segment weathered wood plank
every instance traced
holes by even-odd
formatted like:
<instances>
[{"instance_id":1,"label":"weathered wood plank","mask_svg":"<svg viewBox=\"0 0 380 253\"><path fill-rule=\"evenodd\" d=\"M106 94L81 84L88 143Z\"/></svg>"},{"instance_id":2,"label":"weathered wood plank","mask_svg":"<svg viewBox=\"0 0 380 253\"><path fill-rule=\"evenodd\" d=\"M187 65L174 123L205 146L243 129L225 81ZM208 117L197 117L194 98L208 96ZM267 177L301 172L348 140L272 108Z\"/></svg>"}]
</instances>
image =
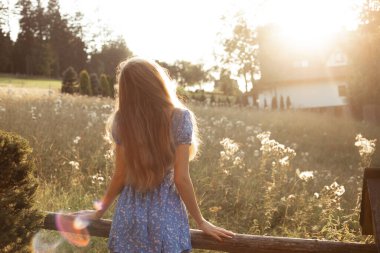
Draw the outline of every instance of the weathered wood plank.
<instances>
[{"instance_id":1,"label":"weathered wood plank","mask_svg":"<svg viewBox=\"0 0 380 253\"><path fill-rule=\"evenodd\" d=\"M380 179L375 179L371 178L367 180L368 193L370 202L370 207L372 214L372 220L373 234L374 234L378 250L379 253L380 251Z\"/></svg>"},{"instance_id":2,"label":"weathered wood plank","mask_svg":"<svg viewBox=\"0 0 380 253\"><path fill-rule=\"evenodd\" d=\"M368 244L352 243L329 241L309 239L290 238L280 237L261 236L238 234L232 239L227 239L222 242L217 241L199 230L195 230L191 229L191 239L193 248L202 249L216 250L228 252L233 252L246 253L250 252L261 253L277 253L281 252L294 253L363 253L376 253L377 251L376 245L372 244ZM91 223L88 229L90 234L94 236L104 237L108 237L111 225L111 220L99 220ZM45 220L44 229L57 230L55 223L55 213L47 213ZM67 215L67 218L74 219L74 216Z\"/></svg>"}]
</instances>

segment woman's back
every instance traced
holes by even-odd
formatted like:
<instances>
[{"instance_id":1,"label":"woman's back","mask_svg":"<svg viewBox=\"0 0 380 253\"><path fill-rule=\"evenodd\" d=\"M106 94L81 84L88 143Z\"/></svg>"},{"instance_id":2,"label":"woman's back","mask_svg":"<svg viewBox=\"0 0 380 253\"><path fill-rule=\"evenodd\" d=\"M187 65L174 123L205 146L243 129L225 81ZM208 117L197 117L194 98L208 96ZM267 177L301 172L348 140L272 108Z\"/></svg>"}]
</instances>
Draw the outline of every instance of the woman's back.
<instances>
[{"instance_id":1,"label":"woman's back","mask_svg":"<svg viewBox=\"0 0 380 253\"><path fill-rule=\"evenodd\" d=\"M130 186L125 186L119 197L114 216L109 239L109 248L114 252L181 252L190 250L191 246L188 219L185 207L180 197L177 192L173 179L173 168L168 168L168 172L165 176L161 184L155 190L144 193L135 190ZM191 144L193 128L190 112L186 109L174 108L171 119L171 132L175 146L182 144ZM118 137L114 136L115 141L119 142Z\"/></svg>"}]
</instances>

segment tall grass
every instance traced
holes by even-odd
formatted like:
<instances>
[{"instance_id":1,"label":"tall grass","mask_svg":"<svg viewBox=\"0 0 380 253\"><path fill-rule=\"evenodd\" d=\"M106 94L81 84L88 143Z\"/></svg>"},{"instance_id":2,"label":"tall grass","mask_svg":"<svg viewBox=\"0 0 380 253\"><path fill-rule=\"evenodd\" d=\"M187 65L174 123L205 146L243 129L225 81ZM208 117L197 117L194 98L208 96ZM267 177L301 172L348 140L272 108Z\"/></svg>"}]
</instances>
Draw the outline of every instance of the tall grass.
<instances>
[{"instance_id":1,"label":"tall grass","mask_svg":"<svg viewBox=\"0 0 380 253\"><path fill-rule=\"evenodd\" d=\"M368 139L380 139L380 127L346 118L337 118L327 115L299 112L260 112L247 108L205 107L190 105L198 119L201 138L203 142L198 159L191 163L191 172L201 210L206 218L217 224L239 233L290 236L350 241L363 241L367 239L361 236L358 222L359 202L362 180L362 167L369 165L372 156L372 165L380 165L379 151L361 157L355 144L355 137L360 133ZM105 122L112 110L113 101L106 98L92 98L77 96L46 95L42 96L16 95L12 93L0 95L0 128L18 133L30 141L36 161L40 186L38 193L38 208L47 211L74 211L92 208L92 202L101 197L110 178L113 168L112 146L105 135ZM106 239L94 238L87 248L79 249L64 243L60 247L63 252L106 252ZM111 218L112 208L104 217ZM363 139L362 146L370 143Z\"/></svg>"}]
</instances>

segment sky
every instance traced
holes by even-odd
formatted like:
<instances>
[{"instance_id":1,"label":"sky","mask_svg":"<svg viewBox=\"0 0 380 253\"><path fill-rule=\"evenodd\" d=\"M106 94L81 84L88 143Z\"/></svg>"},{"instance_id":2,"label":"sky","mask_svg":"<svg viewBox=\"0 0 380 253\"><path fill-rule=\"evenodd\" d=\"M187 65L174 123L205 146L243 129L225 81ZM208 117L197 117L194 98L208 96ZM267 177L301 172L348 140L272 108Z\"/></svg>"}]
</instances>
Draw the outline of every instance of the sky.
<instances>
[{"instance_id":1,"label":"sky","mask_svg":"<svg viewBox=\"0 0 380 253\"><path fill-rule=\"evenodd\" d=\"M105 0L60 0L61 8L63 13L73 13L77 11L84 12L85 22L96 30L100 30L104 27L108 27L112 30L114 35L119 35L125 38L127 45L136 55L169 62L177 60L186 60L196 63L210 63L214 61L214 54L218 52L221 39L227 36L232 29L232 20L235 13L240 11L252 25L274 22L278 23L284 27L284 33L290 38L297 39L303 43L312 43L324 38L327 34L343 28L353 29L357 23L357 6L362 0L217 0ZM12 20L13 37L17 35L17 20ZM8 0L12 3L17 0ZM225 17L224 21L220 18Z\"/></svg>"}]
</instances>

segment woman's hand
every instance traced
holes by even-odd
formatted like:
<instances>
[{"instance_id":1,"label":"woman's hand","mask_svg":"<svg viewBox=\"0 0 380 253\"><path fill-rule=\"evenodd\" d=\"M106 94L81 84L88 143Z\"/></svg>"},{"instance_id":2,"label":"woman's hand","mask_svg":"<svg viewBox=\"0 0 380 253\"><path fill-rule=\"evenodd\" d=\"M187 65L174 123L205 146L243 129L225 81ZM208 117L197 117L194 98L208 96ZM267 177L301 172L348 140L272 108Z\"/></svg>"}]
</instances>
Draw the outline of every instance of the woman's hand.
<instances>
[{"instance_id":1,"label":"woman's hand","mask_svg":"<svg viewBox=\"0 0 380 253\"><path fill-rule=\"evenodd\" d=\"M198 228L204 232L205 233L212 236L213 237L218 240L222 242L223 238L232 238L235 234L232 232L222 228L216 226L204 219L203 219L201 223L199 225L198 223Z\"/></svg>"}]
</instances>

